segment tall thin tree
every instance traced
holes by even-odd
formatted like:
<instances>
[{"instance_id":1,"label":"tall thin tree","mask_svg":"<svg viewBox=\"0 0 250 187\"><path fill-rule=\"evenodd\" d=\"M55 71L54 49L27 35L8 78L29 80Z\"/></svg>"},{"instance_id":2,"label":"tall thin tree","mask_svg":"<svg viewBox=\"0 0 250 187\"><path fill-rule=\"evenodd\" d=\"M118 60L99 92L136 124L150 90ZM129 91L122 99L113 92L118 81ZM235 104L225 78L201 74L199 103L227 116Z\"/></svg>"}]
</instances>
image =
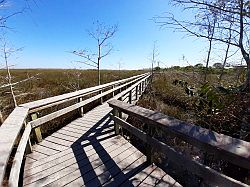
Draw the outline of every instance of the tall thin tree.
<instances>
[{"instance_id":1,"label":"tall thin tree","mask_svg":"<svg viewBox=\"0 0 250 187\"><path fill-rule=\"evenodd\" d=\"M108 26L104 25L104 24L97 21L98 22L94 23L95 29L88 31L88 33L96 42L96 48L97 46L96 52L92 53L90 51L86 50L76 50L72 52L74 54L83 58L85 60L83 61L79 61L77 62L83 63L87 65L92 67L97 68L98 73L97 84L100 85L101 83L100 67L102 59L110 54L113 49L113 47L109 41L115 34L116 33L118 29L118 25Z\"/></svg>"}]
</instances>

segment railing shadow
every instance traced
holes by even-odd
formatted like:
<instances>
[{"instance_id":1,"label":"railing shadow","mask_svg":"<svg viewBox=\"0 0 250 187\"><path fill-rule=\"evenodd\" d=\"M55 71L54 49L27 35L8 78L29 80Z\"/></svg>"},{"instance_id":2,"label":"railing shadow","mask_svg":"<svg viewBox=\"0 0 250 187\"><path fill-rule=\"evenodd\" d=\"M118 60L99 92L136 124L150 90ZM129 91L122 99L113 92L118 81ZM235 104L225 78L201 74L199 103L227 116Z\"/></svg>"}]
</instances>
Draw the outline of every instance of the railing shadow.
<instances>
[{"instance_id":1,"label":"railing shadow","mask_svg":"<svg viewBox=\"0 0 250 187\"><path fill-rule=\"evenodd\" d=\"M122 181L126 182L129 186L133 186L131 182L128 180L132 175L137 173L145 168L147 164L143 164L135 168L131 169L128 173L124 174L123 172L116 163L110 155L105 149L101 143L104 140L115 136L114 134L109 135L102 138L99 136L104 135L110 132L110 130L106 130L112 125L109 125L113 123L109 117L109 114L107 114L96 123L76 141L72 145L71 147L75 156L82 179L85 186L102 186L103 181L108 181L112 178L112 182L107 186L114 186L114 184L118 184ZM97 154L98 158L93 160L87 155L84 149L87 145L91 145ZM107 173L104 177L104 179L102 175L102 181L99 180L98 176L95 172L94 169L102 165L105 167L101 167ZM84 145L83 142L88 141ZM79 150L79 145L81 147Z\"/></svg>"}]
</instances>

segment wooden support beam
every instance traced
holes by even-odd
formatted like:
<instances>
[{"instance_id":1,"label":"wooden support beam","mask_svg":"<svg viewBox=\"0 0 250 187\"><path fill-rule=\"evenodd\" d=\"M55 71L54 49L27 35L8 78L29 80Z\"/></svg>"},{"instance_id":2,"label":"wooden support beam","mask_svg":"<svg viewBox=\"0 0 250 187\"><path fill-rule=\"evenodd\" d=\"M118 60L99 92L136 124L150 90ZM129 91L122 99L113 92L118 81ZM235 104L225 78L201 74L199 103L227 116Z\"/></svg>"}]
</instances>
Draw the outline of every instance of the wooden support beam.
<instances>
[{"instance_id":1,"label":"wooden support beam","mask_svg":"<svg viewBox=\"0 0 250 187\"><path fill-rule=\"evenodd\" d=\"M41 130L40 126L39 126L34 129L34 130L37 141L40 142L42 141L42 137ZM37 113L33 113L32 115L31 113L31 120L33 121L37 119L38 117Z\"/></svg>"}]
</instances>

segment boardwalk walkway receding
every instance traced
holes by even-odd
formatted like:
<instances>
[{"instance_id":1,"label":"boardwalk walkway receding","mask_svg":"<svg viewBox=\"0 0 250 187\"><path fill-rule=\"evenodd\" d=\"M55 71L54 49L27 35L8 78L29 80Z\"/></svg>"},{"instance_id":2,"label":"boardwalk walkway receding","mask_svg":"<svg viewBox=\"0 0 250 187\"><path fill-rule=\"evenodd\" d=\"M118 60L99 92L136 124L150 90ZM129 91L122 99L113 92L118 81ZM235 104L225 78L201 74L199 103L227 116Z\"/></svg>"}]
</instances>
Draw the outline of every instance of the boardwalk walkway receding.
<instances>
[{"instance_id":1,"label":"boardwalk walkway receding","mask_svg":"<svg viewBox=\"0 0 250 187\"><path fill-rule=\"evenodd\" d=\"M34 146L33 153L27 155L24 174L23 186L99 186L103 185L112 186L135 186L139 185L146 186L158 186L179 185L174 180L159 168L146 162L146 157L132 145L120 135L115 135L114 130L113 123L109 116L111 109L106 102L102 105L97 107L86 114L81 118L75 120L50 136L46 138L40 143Z\"/></svg>"}]
</instances>

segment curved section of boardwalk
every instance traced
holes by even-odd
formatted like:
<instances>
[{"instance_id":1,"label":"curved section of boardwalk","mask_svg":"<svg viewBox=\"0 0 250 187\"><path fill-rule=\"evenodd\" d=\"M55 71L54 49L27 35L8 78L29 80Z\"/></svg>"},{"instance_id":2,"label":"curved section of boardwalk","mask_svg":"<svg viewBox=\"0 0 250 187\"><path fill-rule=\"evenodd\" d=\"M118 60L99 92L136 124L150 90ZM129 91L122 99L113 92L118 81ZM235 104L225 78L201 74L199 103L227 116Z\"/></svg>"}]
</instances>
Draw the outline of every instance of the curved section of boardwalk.
<instances>
[{"instance_id":1,"label":"curved section of boardwalk","mask_svg":"<svg viewBox=\"0 0 250 187\"><path fill-rule=\"evenodd\" d=\"M109 114L112 109L105 103L97 107L86 114L82 117L75 120L66 126L46 138L40 143L33 147L33 152L26 157L23 181L23 186L180 186L177 182L159 168L154 165L149 165L146 161L146 157L132 145L120 135L115 135L114 130L113 121L109 118Z\"/></svg>"}]
</instances>

